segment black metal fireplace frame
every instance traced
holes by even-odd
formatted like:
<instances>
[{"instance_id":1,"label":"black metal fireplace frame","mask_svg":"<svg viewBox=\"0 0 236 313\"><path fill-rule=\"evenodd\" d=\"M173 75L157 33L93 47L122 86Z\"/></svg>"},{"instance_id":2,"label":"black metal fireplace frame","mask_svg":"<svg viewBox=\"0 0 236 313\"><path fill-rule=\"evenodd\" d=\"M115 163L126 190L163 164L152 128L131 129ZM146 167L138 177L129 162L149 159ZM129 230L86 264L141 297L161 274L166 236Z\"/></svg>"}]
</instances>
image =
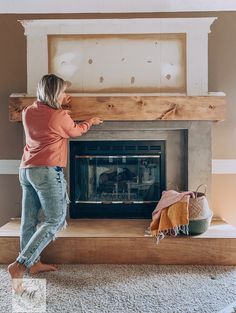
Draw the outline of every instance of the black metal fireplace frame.
<instances>
[{"instance_id":1,"label":"black metal fireplace frame","mask_svg":"<svg viewBox=\"0 0 236 313\"><path fill-rule=\"evenodd\" d=\"M127 202L121 203L76 203L75 177L76 167L76 161L75 156L78 155L83 156L92 155L108 156L107 152L109 151L109 156L120 156L124 155L128 156L133 154L138 155L142 155L149 156L158 154L160 157L160 176L161 180L160 188L161 192L166 189L166 146L164 140L120 140L98 141L85 141L71 140L69 144L70 146L70 175L69 179L70 199L71 200L70 207L70 218L142 218L147 219L151 218L151 214L157 203L158 202L142 203L131 203Z\"/></svg>"}]
</instances>

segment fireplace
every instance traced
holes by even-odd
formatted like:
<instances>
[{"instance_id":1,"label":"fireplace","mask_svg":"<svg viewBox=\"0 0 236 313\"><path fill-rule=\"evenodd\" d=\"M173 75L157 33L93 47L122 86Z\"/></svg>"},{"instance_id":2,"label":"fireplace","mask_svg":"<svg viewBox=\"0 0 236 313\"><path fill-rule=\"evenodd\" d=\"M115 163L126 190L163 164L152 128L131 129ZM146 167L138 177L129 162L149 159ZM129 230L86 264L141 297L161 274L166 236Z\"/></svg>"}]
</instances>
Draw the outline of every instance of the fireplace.
<instances>
[{"instance_id":1,"label":"fireplace","mask_svg":"<svg viewBox=\"0 0 236 313\"><path fill-rule=\"evenodd\" d=\"M186 129L186 123L172 123L156 121L157 122L107 122L100 126L94 127L86 134L70 141L70 155L68 179L70 194L70 218L150 218L152 212L160 198L162 191L167 189L186 190L191 182L194 168L190 163L192 170L188 171L189 162L192 162L192 138L195 142L196 132L192 133L191 129ZM187 140L190 134L191 140Z\"/></svg>"},{"instance_id":2,"label":"fireplace","mask_svg":"<svg viewBox=\"0 0 236 313\"><path fill-rule=\"evenodd\" d=\"M208 199L210 204L211 192L211 164L212 160L211 139L212 121L225 120L225 98L223 93L208 93L208 33L215 18L168 18L154 19L125 19L45 20L21 21L27 37L27 95L12 95L9 100L10 121L20 121L22 108L33 102L35 94L35 87L44 73L52 71L65 79L73 82L73 89L69 90L72 97L71 105L63 107L71 112L71 117L77 121L85 120L94 116L100 116L104 121L104 125L92 127L85 135L70 141L70 170L66 174L69 183L71 203L70 210L70 217L118 217L127 218L150 217L152 209L158 200L163 189L188 190L195 190L199 184L208 185ZM139 141L145 141L149 149L143 150L139 149ZM136 152L125 148L125 144L129 147L131 143L136 145ZM151 147L159 147L155 152ZM41 50L37 63L34 56L39 56ZM101 183L107 179L108 183ZM152 187L156 192L151 192Z\"/></svg>"},{"instance_id":3,"label":"fireplace","mask_svg":"<svg viewBox=\"0 0 236 313\"><path fill-rule=\"evenodd\" d=\"M165 140L116 140L114 141L70 141L70 196L71 202L70 209L71 217L76 218L86 217L87 218L148 218L159 200L162 192L166 187L165 152Z\"/></svg>"}]
</instances>

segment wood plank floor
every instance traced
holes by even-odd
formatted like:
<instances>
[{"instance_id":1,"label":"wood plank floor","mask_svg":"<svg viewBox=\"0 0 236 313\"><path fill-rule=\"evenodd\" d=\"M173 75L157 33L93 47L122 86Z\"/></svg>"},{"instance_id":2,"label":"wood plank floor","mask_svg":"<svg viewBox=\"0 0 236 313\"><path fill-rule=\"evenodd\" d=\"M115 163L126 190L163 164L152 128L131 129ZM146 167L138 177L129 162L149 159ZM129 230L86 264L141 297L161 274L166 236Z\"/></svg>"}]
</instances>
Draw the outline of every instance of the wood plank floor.
<instances>
[{"instance_id":1,"label":"wood plank floor","mask_svg":"<svg viewBox=\"0 0 236 313\"><path fill-rule=\"evenodd\" d=\"M236 265L236 228L220 220L214 220L211 225L208 231L201 235L197 236L165 237L157 246L155 238L144 236L145 229L149 226L150 220L88 219L80 219L76 220L68 220L68 227L58 233L56 240L50 244L42 253L42 259L44 262L59 263L85 263L89 264L96 263L135 264L204 264L227 265ZM12 262L18 254L19 248L19 239L20 219L12 219L10 222L0 228L0 263L4 264Z\"/></svg>"}]
</instances>

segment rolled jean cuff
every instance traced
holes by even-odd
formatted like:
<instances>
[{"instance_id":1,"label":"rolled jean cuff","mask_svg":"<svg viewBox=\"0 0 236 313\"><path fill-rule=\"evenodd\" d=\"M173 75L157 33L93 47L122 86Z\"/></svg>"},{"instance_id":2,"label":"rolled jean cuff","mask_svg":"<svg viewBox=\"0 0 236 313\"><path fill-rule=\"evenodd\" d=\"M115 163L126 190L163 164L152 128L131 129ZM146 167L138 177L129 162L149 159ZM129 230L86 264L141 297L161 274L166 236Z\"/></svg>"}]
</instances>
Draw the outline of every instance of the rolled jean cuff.
<instances>
[{"instance_id":1,"label":"rolled jean cuff","mask_svg":"<svg viewBox=\"0 0 236 313\"><path fill-rule=\"evenodd\" d=\"M33 262L29 260L25 257L21 256L19 256L16 260L17 262L23 265L28 269L36 262Z\"/></svg>"}]
</instances>

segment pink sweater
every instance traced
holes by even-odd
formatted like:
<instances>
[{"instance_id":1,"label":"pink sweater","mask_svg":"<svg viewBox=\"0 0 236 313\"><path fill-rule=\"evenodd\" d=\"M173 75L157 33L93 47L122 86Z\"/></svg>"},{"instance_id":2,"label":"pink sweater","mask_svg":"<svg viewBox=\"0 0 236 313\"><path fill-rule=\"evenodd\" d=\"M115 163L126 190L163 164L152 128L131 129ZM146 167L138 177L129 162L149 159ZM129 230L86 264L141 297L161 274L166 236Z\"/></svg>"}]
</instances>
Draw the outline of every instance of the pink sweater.
<instances>
[{"instance_id":1,"label":"pink sweater","mask_svg":"<svg viewBox=\"0 0 236 313\"><path fill-rule=\"evenodd\" d=\"M80 136L88 131L91 126L92 126L90 122L86 121L76 124L65 110L57 110L37 101L25 108L22 113L22 118L26 139L26 143L21 161L20 168L24 168L42 166L55 166L66 167L67 163L67 147L68 143L67 142L68 138Z\"/></svg>"},{"instance_id":2,"label":"pink sweater","mask_svg":"<svg viewBox=\"0 0 236 313\"><path fill-rule=\"evenodd\" d=\"M162 210L172 205L177 202L188 202L191 195L193 198L194 196L193 192L189 191L182 192L178 192L174 190L167 190L169 191L164 191L162 192L162 196L155 209L152 213L153 220L156 220L160 218Z\"/></svg>"}]
</instances>

